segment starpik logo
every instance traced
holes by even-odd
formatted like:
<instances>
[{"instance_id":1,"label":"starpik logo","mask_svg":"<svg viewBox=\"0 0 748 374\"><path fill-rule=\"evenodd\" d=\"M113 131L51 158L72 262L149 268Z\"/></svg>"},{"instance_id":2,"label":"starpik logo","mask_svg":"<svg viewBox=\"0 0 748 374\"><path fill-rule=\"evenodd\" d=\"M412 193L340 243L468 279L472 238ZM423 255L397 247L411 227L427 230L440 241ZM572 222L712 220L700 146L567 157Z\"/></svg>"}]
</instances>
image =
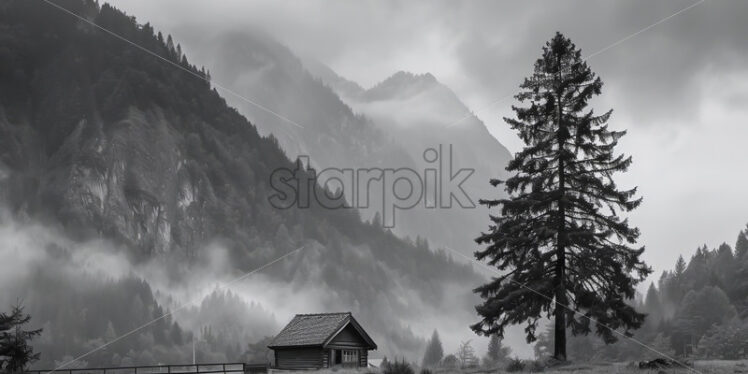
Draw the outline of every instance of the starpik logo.
<instances>
[{"instance_id":1,"label":"starpik logo","mask_svg":"<svg viewBox=\"0 0 748 374\"><path fill-rule=\"evenodd\" d=\"M391 228L395 226L396 211L411 209L421 205L428 209L450 209L456 206L460 208L469 209L475 208L475 204L463 187L464 183L473 175L475 170L470 168L460 168L455 170L453 156L452 145L441 145L428 148L421 154L426 166L421 171L406 167L394 168L344 168L328 167L318 172L310 166L310 156L300 156L294 169L282 168L274 170L270 177L271 194L269 200L272 206L279 209L320 207L330 209L353 208L366 209L378 205L384 227Z\"/></svg>"}]
</instances>

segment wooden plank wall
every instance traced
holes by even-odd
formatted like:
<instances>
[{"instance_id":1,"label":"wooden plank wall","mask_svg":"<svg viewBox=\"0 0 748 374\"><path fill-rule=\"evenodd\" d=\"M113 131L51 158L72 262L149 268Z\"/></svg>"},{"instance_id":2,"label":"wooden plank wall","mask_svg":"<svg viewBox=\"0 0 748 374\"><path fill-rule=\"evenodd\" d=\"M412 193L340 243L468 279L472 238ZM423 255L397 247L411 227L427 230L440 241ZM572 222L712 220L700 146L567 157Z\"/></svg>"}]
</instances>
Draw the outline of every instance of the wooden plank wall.
<instances>
[{"instance_id":1,"label":"wooden plank wall","mask_svg":"<svg viewBox=\"0 0 748 374\"><path fill-rule=\"evenodd\" d=\"M348 326L341 331L338 335L333 338L327 346L330 348L343 349L360 348L366 346L366 342L363 339L358 333L353 326L349 324Z\"/></svg>"},{"instance_id":2,"label":"wooden plank wall","mask_svg":"<svg viewBox=\"0 0 748 374\"><path fill-rule=\"evenodd\" d=\"M368 367L368 350L364 349L360 349L362 350L359 350L359 360L360 358L359 366L364 368Z\"/></svg>"},{"instance_id":3,"label":"wooden plank wall","mask_svg":"<svg viewBox=\"0 0 748 374\"><path fill-rule=\"evenodd\" d=\"M299 369L322 368L324 365L324 351L320 348L300 348L296 349L275 349L276 367L280 369Z\"/></svg>"}]
</instances>

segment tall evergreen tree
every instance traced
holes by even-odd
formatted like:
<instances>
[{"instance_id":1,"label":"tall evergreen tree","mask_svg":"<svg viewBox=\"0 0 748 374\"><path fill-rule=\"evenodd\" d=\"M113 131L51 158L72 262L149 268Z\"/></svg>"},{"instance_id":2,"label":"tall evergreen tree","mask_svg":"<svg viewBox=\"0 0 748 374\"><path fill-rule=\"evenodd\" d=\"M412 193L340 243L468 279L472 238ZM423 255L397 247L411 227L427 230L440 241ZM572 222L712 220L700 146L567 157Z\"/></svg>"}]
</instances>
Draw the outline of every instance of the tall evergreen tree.
<instances>
[{"instance_id":1,"label":"tall evergreen tree","mask_svg":"<svg viewBox=\"0 0 748 374\"><path fill-rule=\"evenodd\" d=\"M612 111L597 115L586 109L590 98L601 93L602 81L590 69L573 43L558 32L543 48L543 56L535 62L534 73L524 81L516 98L521 102L530 102L528 107L512 107L517 118L504 118L527 145L506 167L512 175L506 182L491 180L493 186L505 183L509 199L481 200L481 204L491 207L501 206L501 215L491 216L490 229L475 240L480 244L488 244L487 248L477 251L476 258L497 267L504 274L475 290L486 301L475 308L483 320L471 326L476 333L502 336L506 325L526 322L527 342L535 341L538 321L545 316L555 318L554 357L566 360L566 328L570 327L573 334L588 334L591 330L591 319L598 321L596 332L608 343L616 341L614 333L604 326L628 331L641 325L645 317L626 302L635 296L635 286L652 271L640 258L645 248L632 248L640 233L618 214L635 209L642 201L634 196L637 189L619 190L612 178L613 173L626 171L631 163L631 157L614 154L614 148L626 131L611 131L606 124Z\"/></svg>"},{"instance_id":2,"label":"tall evergreen tree","mask_svg":"<svg viewBox=\"0 0 748 374\"><path fill-rule=\"evenodd\" d=\"M748 228L745 229L747 230L739 232L735 247L735 257L742 260L748 251Z\"/></svg>"},{"instance_id":3,"label":"tall evergreen tree","mask_svg":"<svg viewBox=\"0 0 748 374\"><path fill-rule=\"evenodd\" d=\"M685 271L687 266L684 259L682 255L679 255L679 256L676 262L674 270L674 277L678 277L682 276Z\"/></svg>"},{"instance_id":4,"label":"tall evergreen tree","mask_svg":"<svg viewBox=\"0 0 748 374\"><path fill-rule=\"evenodd\" d=\"M435 329L427 346L422 362L422 367L431 367L435 366L439 364L443 357L443 348L437 331Z\"/></svg>"},{"instance_id":5,"label":"tall evergreen tree","mask_svg":"<svg viewBox=\"0 0 748 374\"><path fill-rule=\"evenodd\" d=\"M648 323L656 325L661 321L662 317L662 310L663 308L658 290L657 290L653 282L648 289L645 297L644 304L644 308L648 315Z\"/></svg>"},{"instance_id":6,"label":"tall evergreen tree","mask_svg":"<svg viewBox=\"0 0 748 374\"><path fill-rule=\"evenodd\" d=\"M511 348L503 346L501 338L496 334L491 335L487 349L486 361L490 364L495 364L503 361L507 359L511 352Z\"/></svg>"}]
</instances>

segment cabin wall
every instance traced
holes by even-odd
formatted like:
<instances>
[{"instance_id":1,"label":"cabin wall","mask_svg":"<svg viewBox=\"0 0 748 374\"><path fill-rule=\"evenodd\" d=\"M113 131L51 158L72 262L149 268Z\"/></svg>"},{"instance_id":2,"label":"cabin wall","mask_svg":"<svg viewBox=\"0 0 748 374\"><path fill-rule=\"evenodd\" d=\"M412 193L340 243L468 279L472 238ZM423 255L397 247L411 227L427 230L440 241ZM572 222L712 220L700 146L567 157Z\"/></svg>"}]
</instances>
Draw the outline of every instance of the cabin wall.
<instances>
[{"instance_id":1,"label":"cabin wall","mask_svg":"<svg viewBox=\"0 0 748 374\"><path fill-rule=\"evenodd\" d=\"M342 330L328 343L327 348L339 350L354 350L358 351L359 362L358 363L358 367L368 367L368 344L358 332L352 324L349 324Z\"/></svg>"},{"instance_id":2,"label":"cabin wall","mask_svg":"<svg viewBox=\"0 0 748 374\"><path fill-rule=\"evenodd\" d=\"M342 349L348 349L363 348L367 347L367 343L356 330L352 325L349 324L328 343L327 347L331 348Z\"/></svg>"},{"instance_id":3,"label":"cabin wall","mask_svg":"<svg viewBox=\"0 0 748 374\"><path fill-rule=\"evenodd\" d=\"M275 359L276 367L280 369L296 369L300 370L307 369L318 369L324 367L326 363L325 354L324 350L321 348L291 348L287 349L275 349Z\"/></svg>"}]
</instances>

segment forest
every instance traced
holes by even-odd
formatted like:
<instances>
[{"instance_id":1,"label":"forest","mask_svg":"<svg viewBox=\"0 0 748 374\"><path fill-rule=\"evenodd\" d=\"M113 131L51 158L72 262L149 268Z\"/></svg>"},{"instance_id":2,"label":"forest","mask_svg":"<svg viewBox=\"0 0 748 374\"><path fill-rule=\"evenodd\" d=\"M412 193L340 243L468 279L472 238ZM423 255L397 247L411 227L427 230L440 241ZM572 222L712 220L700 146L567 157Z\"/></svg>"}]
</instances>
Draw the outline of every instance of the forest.
<instances>
[{"instance_id":1,"label":"forest","mask_svg":"<svg viewBox=\"0 0 748 374\"><path fill-rule=\"evenodd\" d=\"M645 294L638 296L633 302L637 309L646 313L647 317L642 327L634 332L633 337L659 351L672 356L705 359L723 359L732 360L745 358L748 351L748 228L738 233L735 245L724 243L716 248L710 249L705 246L698 247L688 261L681 256L675 262L672 269L663 271L657 281L650 284ZM656 357L657 353L625 338L610 346L591 336L576 336L569 339L569 354L572 361L614 361L633 360L643 357ZM536 357L545 357L552 351L552 332L546 332L535 346Z\"/></svg>"},{"instance_id":2,"label":"forest","mask_svg":"<svg viewBox=\"0 0 748 374\"><path fill-rule=\"evenodd\" d=\"M13 258L0 272L2 307L23 304L27 319L16 309L0 309L0 340L0 357L4 357L15 325L28 325L27 335L33 345L33 368L123 366L190 362L269 362L267 344L290 314L316 309L349 309L366 321L392 365L446 368L522 365L503 337L503 327L530 320L526 331L538 363L554 357L554 333L569 330L562 358L575 362L623 362L663 356L691 359L746 359L748 354L748 227L717 248L698 247L692 255L674 259L672 268L655 277L639 257L645 248L634 246L640 232L614 213L602 212L586 194L592 186L602 192L602 200L628 211L640 206L635 189L618 191L616 185L590 180L587 173L628 169L630 158L613 156L611 149L624 132L584 128L546 151L564 150L564 142L605 138L605 144L577 143L575 147L597 154L575 170L573 197L580 208L569 214L570 220L595 222L559 229L573 239L563 243L589 249L567 269L604 279L611 268L617 283L597 294L582 282L560 291L549 282L551 254L538 252L557 239L555 215L542 214L534 235L517 235L538 211L558 209L555 201L567 191L541 191L544 183L555 184L556 157L544 154L551 162L536 161L536 149L516 154L506 170L530 173L554 169L532 181L522 175L507 182L515 193L530 185L534 201L509 201L499 192L480 202L490 208L505 203L518 220L492 215L488 233L479 234L476 259L506 272L494 278L480 276L472 264L452 258L451 251L420 236L408 237L382 227L379 215L369 220L353 209L328 209L314 200L308 209L277 209L268 203L270 174L281 167L312 174L313 169L288 156L277 137L260 135L258 128L222 97L209 71L190 62L178 41L109 5L90 0L61 0L61 6L140 46L135 48L76 18L63 16L39 0L0 2L0 245L0 258ZM380 159L398 154L381 144L386 137L340 101L331 89L319 90L327 94L319 102L333 102L349 121L351 137L369 137L372 144L354 139L345 151L368 148ZM565 298L567 289L577 308L610 322L628 339L612 339L612 332L583 323L562 311L556 325L536 317ZM571 81L589 86L567 94L584 94L566 104L579 112L603 85L585 66ZM519 118L506 120L518 130L539 117L551 118L553 113L537 114L551 104L514 109ZM300 251L235 291L217 286L242 277ZM591 128L607 121L611 111L598 116L569 114L566 122L575 120ZM486 353L476 352L470 340L457 339L459 333L477 334L489 344ZM538 73L525 82L520 97L537 97ZM577 59L568 66L581 66L581 55L568 40L566 54ZM535 147L539 130L526 128L519 133ZM415 226L446 232L450 230L425 220ZM529 295L527 283L555 297ZM327 87L307 75L300 75L311 87ZM605 245L614 233L628 244ZM475 227L475 232L454 234L462 238L477 236L485 227ZM518 274L514 286L501 282L513 274ZM527 208L541 199L547 206ZM490 181L493 188L507 181Z\"/></svg>"},{"instance_id":3,"label":"forest","mask_svg":"<svg viewBox=\"0 0 748 374\"><path fill-rule=\"evenodd\" d=\"M65 0L58 4L152 51L153 56L40 1L3 1L0 10L0 84L8 89L0 90L0 216L4 258L14 258L16 265L3 271L1 302L8 306L22 299L34 328L44 329L36 342L43 353L34 367L49 368L91 350L134 327L182 306L190 292L210 294L215 284L238 277L293 251L294 255L245 285L255 289L234 291L225 303L252 310L251 298L264 297L264 305L240 320L249 327L224 334L232 328L191 316L189 307L79 360L91 366L131 364L191 361L193 339L198 356L210 361L237 360L251 344L277 332L289 314L324 308L348 309L367 319L387 349L416 356L424 343L409 325L419 321L425 310L440 309L453 316L469 316L472 302L470 290L455 285L476 283L479 277L469 265L455 261L445 251L433 250L423 238L401 238L374 221L364 221L355 209L326 209L315 202L307 209L274 209L268 201L270 173L277 168L296 168L272 136L264 136L211 86L209 72L190 63L177 41L107 4L84 0ZM304 299L304 306L286 305L285 297ZM408 301L398 296L398 288L412 291Z\"/></svg>"}]
</instances>

